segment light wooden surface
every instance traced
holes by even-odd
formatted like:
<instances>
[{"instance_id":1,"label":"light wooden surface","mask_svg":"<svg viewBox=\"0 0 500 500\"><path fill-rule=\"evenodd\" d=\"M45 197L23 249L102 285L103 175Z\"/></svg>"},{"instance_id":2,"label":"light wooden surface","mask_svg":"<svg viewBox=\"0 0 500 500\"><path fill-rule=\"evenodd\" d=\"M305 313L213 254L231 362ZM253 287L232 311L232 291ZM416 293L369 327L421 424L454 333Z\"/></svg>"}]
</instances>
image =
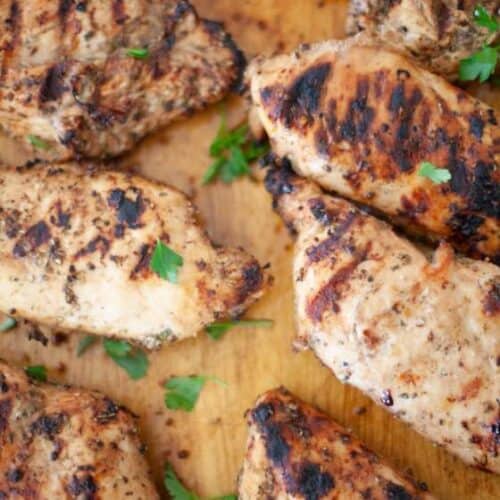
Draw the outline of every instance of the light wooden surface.
<instances>
[{"instance_id":1,"label":"light wooden surface","mask_svg":"<svg viewBox=\"0 0 500 500\"><path fill-rule=\"evenodd\" d=\"M403 470L409 469L441 499L500 499L500 478L470 468L410 430L355 390L342 384L308 352L295 354L290 346L294 337L291 271L292 243L278 217L272 212L269 197L258 182L244 179L227 186L219 184L201 188L198 181L210 162L206 152L219 124L218 109L214 108L147 138L131 155L120 160L120 164L136 167L143 175L166 181L192 195L214 241L226 244L240 245L252 252L263 262L270 262L276 280L272 291L247 313L247 317L275 319L275 326L268 330L235 329L217 343L202 333L197 339L166 347L150 355L150 370L146 378L134 383L96 345L81 358L76 358L75 349L80 336L74 334L68 343L57 346L51 341L47 347L27 338L26 332L20 328L0 336L0 356L18 364L45 363L52 379L104 391L139 414L142 434L149 448L149 457L159 483L164 462L169 460L189 487L206 496L234 492L237 474L244 454L246 437L245 411L260 392L282 384L304 399L317 405L351 429L372 448ZM228 29L247 54L291 49L301 42L310 42L336 36L342 38L346 6L345 1L285 0L194 0L203 16L225 22ZM194 374L215 375L228 383L227 388L208 383L193 413L173 412L164 408L162 383L171 375ZM232 97L228 105L233 123L244 117L244 100ZM2 157L22 158L18 150L1 143ZM362 407L367 411L360 416L356 410Z\"/></svg>"}]
</instances>

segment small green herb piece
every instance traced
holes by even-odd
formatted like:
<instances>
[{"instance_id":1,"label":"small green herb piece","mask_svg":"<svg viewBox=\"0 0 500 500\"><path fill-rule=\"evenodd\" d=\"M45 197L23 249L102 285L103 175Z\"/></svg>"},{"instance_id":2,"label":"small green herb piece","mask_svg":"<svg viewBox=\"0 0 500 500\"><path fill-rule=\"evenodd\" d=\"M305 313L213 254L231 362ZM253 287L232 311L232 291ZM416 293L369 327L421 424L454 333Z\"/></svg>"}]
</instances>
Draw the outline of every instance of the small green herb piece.
<instances>
[{"instance_id":1,"label":"small green herb piece","mask_svg":"<svg viewBox=\"0 0 500 500\"><path fill-rule=\"evenodd\" d=\"M202 500L199 496L185 488L184 486L177 477L171 465L167 463L164 470L164 485L172 500ZM224 495L226 496L214 497L207 500L237 500L237 495Z\"/></svg>"},{"instance_id":2,"label":"small green herb piece","mask_svg":"<svg viewBox=\"0 0 500 500\"><path fill-rule=\"evenodd\" d=\"M134 380L140 379L146 375L148 369L149 363L148 359L143 351L122 340L105 339L103 342L104 349L108 356L127 372L130 377Z\"/></svg>"},{"instance_id":3,"label":"small green herb piece","mask_svg":"<svg viewBox=\"0 0 500 500\"><path fill-rule=\"evenodd\" d=\"M485 82L495 71L498 57L498 48L486 46L469 57L460 61L459 72L459 78L463 81L471 81L478 78L481 83Z\"/></svg>"},{"instance_id":4,"label":"small green herb piece","mask_svg":"<svg viewBox=\"0 0 500 500\"><path fill-rule=\"evenodd\" d=\"M273 321L266 319L258 319L252 320L238 320L218 322L213 323L205 327L206 333L214 340L218 340L229 330L234 327L264 328L269 328L273 326Z\"/></svg>"},{"instance_id":5,"label":"small green herb piece","mask_svg":"<svg viewBox=\"0 0 500 500\"><path fill-rule=\"evenodd\" d=\"M191 412L194 408L199 397L201 391L208 380L212 380L220 384L225 385L225 383L214 377L199 375L190 375L192 376L180 377L172 377L164 384L167 391L165 394L165 404L168 409L175 410L181 410Z\"/></svg>"},{"instance_id":6,"label":"small green herb piece","mask_svg":"<svg viewBox=\"0 0 500 500\"><path fill-rule=\"evenodd\" d=\"M39 381L44 382L47 380L47 375L45 366L41 365L31 365L33 366L29 366L25 367L25 373L31 378Z\"/></svg>"},{"instance_id":7,"label":"small green herb piece","mask_svg":"<svg viewBox=\"0 0 500 500\"><path fill-rule=\"evenodd\" d=\"M168 280L172 283L177 283L178 277L178 270L183 264L183 258L159 240L158 240L152 256L151 258L150 265L151 270L164 280Z\"/></svg>"},{"instance_id":8,"label":"small green herb piece","mask_svg":"<svg viewBox=\"0 0 500 500\"><path fill-rule=\"evenodd\" d=\"M494 33L500 29L499 21L494 16L489 14L487 10L481 5L477 5L473 12L473 16L475 21L479 26L487 28L491 33Z\"/></svg>"},{"instance_id":9,"label":"small green herb piece","mask_svg":"<svg viewBox=\"0 0 500 500\"><path fill-rule=\"evenodd\" d=\"M150 56L149 55L149 50L146 48L131 48L127 50L127 55L134 58L139 59L145 59Z\"/></svg>"},{"instance_id":10,"label":"small green herb piece","mask_svg":"<svg viewBox=\"0 0 500 500\"><path fill-rule=\"evenodd\" d=\"M13 317L7 316L0 324L0 333L6 332L14 328L17 324L17 320Z\"/></svg>"},{"instance_id":11,"label":"small green herb piece","mask_svg":"<svg viewBox=\"0 0 500 500\"><path fill-rule=\"evenodd\" d=\"M34 147L38 149L48 150L51 146L46 142L36 135L31 134L27 136L28 142Z\"/></svg>"},{"instance_id":12,"label":"small green herb piece","mask_svg":"<svg viewBox=\"0 0 500 500\"><path fill-rule=\"evenodd\" d=\"M436 184L439 184L450 181L452 177L449 170L436 167L435 165L429 162L423 162L420 164L420 168L418 172L418 175L429 179Z\"/></svg>"},{"instance_id":13,"label":"small green herb piece","mask_svg":"<svg viewBox=\"0 0 500 500\"><path fill-rule=\"evenodd\" d=\"M224 183L229 183L233 181L237 178L249 174L250 170L249 162L253 161L267 152L270 147L266 144L258 144L248 138L249 130L248 125L244 124L232 130L228 129L225 116L223 115L221 120L221 124L215 139L210 146L209 152L214 161L209 167L203 176L202 180L202 184L207 184L219 177Z\"/></svg>"},{"instance_id":14,"label":"small green herb piece","mask_svg":"<svg viewBox=\"0 0 500 500\"><path fill-rule=\"evenodd\" d=\"M83 338L80 341L77 348L77 356L79 357L83 355L93 344L97 342L98 338L92 335L88 335Z\"/></svg>"}]
</instances>

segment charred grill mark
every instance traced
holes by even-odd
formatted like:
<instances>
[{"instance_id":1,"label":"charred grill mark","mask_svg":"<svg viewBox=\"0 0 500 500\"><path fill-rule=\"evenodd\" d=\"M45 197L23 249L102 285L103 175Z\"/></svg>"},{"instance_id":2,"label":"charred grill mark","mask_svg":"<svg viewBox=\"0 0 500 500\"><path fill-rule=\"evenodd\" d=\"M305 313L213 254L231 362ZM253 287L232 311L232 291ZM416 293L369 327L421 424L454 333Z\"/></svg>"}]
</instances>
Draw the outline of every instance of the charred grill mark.
<instances>
[{"instance_id":1,"label":"charred grill mark","mask_svg":"<svg viewBox=\"0 0 500 500\"><path fill-rule=\"evenodd\" d=\"M314 113L318 110L325 83L331 72L333 66L329 63L320 63L310 67L305 72L298 76L288 89L284 90L284 95L280 96L280 88L272 88L264 89L264 103L268 94L267 102L273 106L272 115L281 120L287 128L296 127L302 129L306 125L310 125L313 119Z\"/></svg>"},{"instance_id":2,"label":"charred grill mark","mask_svg":"<svg viewBox=\"0 0 500 500\"><path fill-rule=\"evenodd\" d=\"M65 63L60 63L49 68L40 87L39 98L40 103L43 104L49 102L58 100L67 90L67 88L64 84L65 73L67 68Z\"/></svg>"},{"instance_id":3,"label":"charred grill mark","mask_svg":"<svg viewBox=\"0 0 500 500\"><path fill-rule=\"evenodd\" d=\"M36 421L32 423L30 429L32 434L35 435L45 436L48 440L53 440L56 435L60 433L64 424L66 423L67 417L64 413L55 413L57 414L45 415L39 417Z\"/></svg>"},{"instance_id":4,"label":"charred grill mark","mask_svg":"<svg viewBox=\"0 0 500 500\"><path fill-rule=\"evenodd\" d=\"M112 0L111 8L112 8L113 19L116 24L121 25L127 21L129 17L126 13L125 5L123 0Z\"/></svg>"},{"instance_id":5,"label":"charred grill mark","mask_svg":"<svg viewBox=\"0 0 500 500\"><path fill-rule=\"evenodd\" d=\"M309 207L315 219L323 225L327 226L331 224L333 220L334 215L328 211L322 199L320 198L316 198L314 199L310 199L308 202Z\"/></svg>"},{"instance_id":6,"label":"charred grill mark","mask_svg":"<svg viewBox=\"0 0 500 500\"><path fill-rule=\"evenodd\" d=\"M317 322L321 321L323 314L328 310L338 313L340 308L337 302L341 297L342 289L348 286L348 281L354 272L361 263L366 260L371 249L371 241L363 250L356 253L352 261L345 265L337 271L319 291L309 302L307 306L307 313L313 322Z\"/></svg>"},{"instance_id":7,"label":"charred grill mark","mask_svg":"<svg viewBox=\"0 0 500 500\"><path fill-rule=\"evenodd\" d=\"M12 402L10 399L6 399L0 402L0 437L8 428L9 418L11 413L12 407Z\"/></svg>"},{"instance_id":8,"label":"charred grill mark","mask_svg":"<svg viewBox=\"0 0 500 500\"><path fill-rule=\"evenodd\" d=\"M101 254L101 258L106 255L110 248L110 244L109 240L102 236L97 236L88 243L85 247L80 249L75 255L74 258L77 259L92 254L98 250Z\"/></svg>"},{"instance_id":9,"label":"charred grill mark","mask_svg":"<svg viewBox=\"0 0 500 500\"><path fill-rule=\"evenodd\" d=\"M366 135L375 116L375 111L372 107L368 106L369 81L367 77L358 78L356 94L355 98L351 101L344 120L339 125L339 132L341 140L345 140L352 143L362 140Z\"/></svg>"},{"instance_id":10,"label":"charred grill mark","mask_svg":"<svg viewBox=\"0 0 500 500\"><path fill-rule=\"evenodd\" d=\"M493 283L487 293L484 301L483 308L484 313L488 316L492 316L500 314L500 279L499 279Z\"/></svg>"},{"instance_id":11,"label":"charred grill mark","mask_svg":"<svg viewBox=\"0 0 500 500\"><path fill-rule=\"evenodd\" d=\"M70 213L62 211L62 204L60 201L56 201L55 208L56 214L50 216L50 222L57 227L68 229L70 220Z\"/></svg>"},{"instance_id":12,"label":"charred grill mark","mask_svg":"<svg viewBox=\"0 0 500 500\"><path fill-rule=\"evenodd\" d=\"M98 412L95 416L95 420L100 424L106 424L110 422L115 421L119 411L120 407L113 402L112 400L107 397L105 397L103 401L104 405L104 408Z\"/></svg>"},{"instance_id":13,"label":"charred grill mark","mask_svg":"<svg viewBox=\"0 0 500 500\"><path fill-rule=\"evenodd\" d=\"M404 215L410 219L418 219L420 215L426 212L430 208L431 203L426 192L422 190L415 190L411 199L404 195L401 196L401 208L402 206L401 214Z\"/></svg>"},{"instance_id":14,"label":"charred grill mark","mask_svg":"<svg viewBox=\"0 0 500 500\"><path fill-rule=\"evenodd\" d=\"M290 162L284 158L281 166L271 166L266 173L265 182L265 186L268 192L273 195L274 199L284 194L292 193L294 189L293 182L295 175L291 168Z\"/></svg>"},{"instance_id":15,"label":"charred grill mark","mask_svg":"<svg viewBox=\"0 0 500 500\"><path fill-rule=\"evenodd\" d=\"M147 244L143 244L139 251L139 256L138 261L131 273L130 279L137 279L139 275L144 276L148 271L151 257L150 246Z\"/></svg>"},{"instance_id":16,"label":"charred grill mark","mask_svg":"<svg viewBox=\"0 0 500 500\"><path fill-rule=\"evenodd\" d=\"M13 255L16 257L21 258L26 256L42 245L48 242L51 236L49 227L47 225L44 221L41 221L30 227L26 232L16 243L13 249Z\"/></svg>"},{"instance_id":17,"label":"charred grill mark","mask_svg":"<svg viewBox=\"0 0 500 500\"><path fill-rule=\"evenodd\" d=\"M260 289L263 283L263 273L259 263L255 259L249 264L248 264L243 268L242 273L242 283L238 290L237 295L238 304L244 302L247 298Z\"/></svg>"},{"instance_id":18,"label":"charred grill mark","mask_svg":"<svg viewBox=\"0 0 500 500\"><path fill-rule=\"evenodd\" d=\"M66 30L67 19L70 14L71 11L74 3L74 0L59 0L58 15L59 15L62 32L64 33Z\"/></svg>"},{"instance_id":19,"label":"charred grill mark","mask_svg":"<svg viewBox=\"0 0 500 500\"><path fill-rule=\"evenodd\" d=\"M9 10L9 16L4 22L6 30L10 32L10 40L4 44L1 48L4 52L2 61L1 76L3 76L8 68L9 62L15 50L17 43L19 40L19 35L21 31L21 22L22 16L19 4L17 0L12 0Z\"/></svg>"},{"instance_id":20,"label":"charred grill mark","mask_svg":"<svg viewBox=\"0 0 500 500\"><path fill-rule=\"evenodd\" d=\"M328 472L322 472L319 465L308 462L302 464L297 480L297 491L304 496L305 500L318 500L329 493L335 486L334 478Z\"/></svg>"},{"instance_id":21,"label":"charred grill mark","mask_svg":"<svg viewBox=\"0 0 500 500\"><path fill-rule=\"evenodd\" d=\"M338 243L358 218L357 212L352 211L347 214L344 220L338 223L333 230L329 231L328 238L319 243L318 245L312 246L306 249L306 254L309 258L309 262L319 262L329 256L338 245Z\"/></svg>"},{"instance_id":22,"label":"charred grill mark","mask_svg":"<svg viewBox=\"0 0 500 500\"><path fill-rule=\"evenodd\" d=\"M480 140L482 138L485 124L483 120L480 115L471 115L469 118L470 133Z\"/></svg>"},{"instance_id":23,"label":"charred grill mark","mask_svg":"<svg viewBox=\"0 0 500 500\"><path fill-rule=\"evenodd\" d=\"M3 220L4 224L4 231L6 236L10 239L16 238L18 234L21 229L21 225L19 222L20 214L19 210L15 209L5 215Z\"/></svg>"},{"instance_id":24,"label":"charred grill mark","mask_svg":"<svg viewBox=\"0 0 500 500\"><path fill-rule=\"evenodd\" d=\"M133 188L129 190L135 195L135 199L127 197L125 192L121 189L116 189L111 192L108 198L108 205L117 211L117 218L120 223L126 223L129 228L135 229L141 227L140 219L145 210L145 205L143 200L142 193L139 189Z\"/></svg>"},{"instance_id":25,"label":"charred grill mark","mask_svg":"<svg viewBox=\"0 0 500 500\"><path fill-rule=\"evenodd\" d=\"M96 494L98 489L98 488L92 475L90 474L86 474L81 477L73 475L71 480L66 489L69 494L73 498L83 498L86 500L93 500L97 498Z\"/></svg>"},{"instance_id":26,"label":"charred grill mark","mask_svg":"<svg viewBox=\"0 0 500 500\"><path fill-rule=\"evenodd\" d=\"M398 484L389 481L385 487L385 492L387 500L414 500L414 496L407 491L404 487Z\"/></svg>"}]
</instances>

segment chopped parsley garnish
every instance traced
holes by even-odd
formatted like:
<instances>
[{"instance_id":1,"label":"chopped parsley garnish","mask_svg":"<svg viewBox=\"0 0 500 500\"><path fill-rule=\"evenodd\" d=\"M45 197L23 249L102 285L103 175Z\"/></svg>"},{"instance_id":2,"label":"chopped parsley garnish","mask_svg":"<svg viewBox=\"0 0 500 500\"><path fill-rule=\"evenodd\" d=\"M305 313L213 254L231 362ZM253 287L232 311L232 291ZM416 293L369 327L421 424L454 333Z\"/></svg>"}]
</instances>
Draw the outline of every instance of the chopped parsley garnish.
<instances>
[{"instance_id":1,"label":"chopped parsley garnish","mask_svg":"<svg viewBox=\"0 0 500 500\"><path fill-rule=\"evenodd\" d=\"M108 356L127 372L130 377L134 380L140 379L146 375L148 369L149 363L148 359L143 351L138 348L133 346L127 342L122 340L105 339L103 342L104 349Z\"/></svg>"},{"instance_id":2,"label":"chopped parsley garnish","mask_svg":"<svg viewBox=\"0 0 500 500\"><path fill-rule=\"evenodd\" d=\"M489 79L493 75L495 71L498 59L499 46L494 46L484 45L481 49L471 55L471 56L460 61L459 72L459 78L463 81L470 81L478 79L482 83ZM474 9L473 17L475 21L479 26L487 28L492 33L496 33L500 31L500 24L495 16L489 14L483 6L479 5Z\"/></svg>"},{"instance_id":3,"label":"chopped parsley garnish","mask_svg":"<svg viewBox=\"0 0 500 500\"><path fill-rule=\"evenodd\" d=\"M205 327L206 333L214 340L218 340L229 330L234 327L264 328L272 327L274 321L265 319L257 319L253 320L249 319L250 320L239 320L227 321L215 322Z\"/></svg>"},{"instance_id":4,"label":"chopped parsley garnish","mask_svg":"<svg viewBox=\"0 0 500 500\"><path fill-rule=\"evenodd\" d=\"M79 357L83 355L93 344L97 342L98 338L92 335L88 335L83 338L80 341L77 348L77 356Z\"/></svg>"},{"instance_id":5,"label":"chopped parsley garnish","mask_svg":"<svg viewBox=\"0 0 500 500\"><path fill-rule=\"evenodd\" d=\"M165 394L165 404L168 409L175 410L180 410L190 412L193 410L199 397L201 391L207 381L212 380L220 384L225 385L225 383L215 377L200 375L190 375L192 376L176 377L171 378L164 384L167 391Z\"/></svg>"},{"instance_id":6,"label":"chopped parsley garnish","mask_svg":"<svg viewBox=\"0 0 500 500\"><path fill-rule=\"evenodd\" d=\"M158 275L159 277L172 283L177 283L178 277L178 270L183 264L183 258L159 240L158 240L150 261L150 269Z\"/></svg>"},{"instance_id":7,"label":"chopped parsley garnish","mask_svg":"<svg viewBox=\"0 0 500 500\"><path fill-rule=\"evenodd\" d=\"M164 485L172 500L202 500L199 496L185 488L184 486L177 477L171 465L167 463L164 470ZM226 496L214 497L207 500L237 500L237 495L224 495Z\"/></svg>"},{"instance_id":8,"label":"chopped parsley garnish","mask_svg":"<svg viewBox=\"0 0 500 500\"><path fill-rule=\"evenodd\" d=\"M25 373L31 378L38 381L45 382L47 379L47 374L45 366L41 365L31 365L33 366L29 366L25 367Z\"/></svg>"},{"instance_id":9,"label":"chopped parsley garnish","mask_svg":"<svg viewBox=\"0 0 500 500\"><path fill-rule=\"evenodd\" d=\"M27 136L27 138L28 142L34 147L38 149L48 150L50 147L50 145L39 137L31 134Z\"/></svg>"},{"instance_id":10,"label":"chopped parsley garnish","mask_svg":"<svg viewBox=\"0 0 500 500\"><path fill-rule=\"evenodd\" d=\"M430 179L434 184L439 184L450 181L452 177L448 169L438 168L433 164L429 162L423 162L420 164L420 168L417 175Z\"/></svg>"},{"instance_id":11,"label":"chopped parsley garnish","mask_svg":"<svg viewBox=\"0 0 500 500\"><path fill-rule=\"evenodd\" d=\"M145 59L150 56L149 55L149 50L146 48L129 48L127 51L127 55L134 58L139 59Z\"/></svg>"},{"instance_id":12,"label":"chopped parsley garnish","mask_svg":"<svg viewBox=\"0 0 500 500\"><path fill-rule=\"evenodd\" d=\"M248 125L244 124L233 129L228 129L225 116L223 114L218 132L210 147L209 153L214 160L203 176L202 183L207 184L219 178L226 183L230 183L239 177L250 174L250 162L255 160L267 152L270 147L266 144L260 144L254 141L249 138L249 129Z\"/></svg>"},{"instance_id":13,"label":"chopped parsley garnish","mask_svg":"<svg viewBox=\"0 0 500 500\"><path fill-rule=\"evenodd\" d=\"M17 320L13 317L7 316L0 324L0 333L6 332L14 328L17 324Z\"/></svg>"}]
</instances>

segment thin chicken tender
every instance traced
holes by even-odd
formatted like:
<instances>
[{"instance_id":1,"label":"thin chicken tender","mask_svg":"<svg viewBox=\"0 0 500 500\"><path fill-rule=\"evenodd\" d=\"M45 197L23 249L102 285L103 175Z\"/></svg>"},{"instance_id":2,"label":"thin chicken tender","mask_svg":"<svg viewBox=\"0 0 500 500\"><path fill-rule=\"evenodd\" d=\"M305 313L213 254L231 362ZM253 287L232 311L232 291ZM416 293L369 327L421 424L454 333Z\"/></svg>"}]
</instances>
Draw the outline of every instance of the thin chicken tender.
<instances>
[{"instance_id":1,"label":"thin chicken tender","mask_svg":"<svg viewBox=\"0 0 500 500\"><path fill-rule=\"evenodd\" d=\"M117 155L129 149L146 134L180 117L221 99L239 82L245 62L243 55L218 23L200 19L189 2L182 0L89 0L82 2L47 0L11 0L0 3L0 99L0 125L8 135L23 142L30 140L35 143L36 157L51 160L64 160L76 157L100 157Z\"/></svg>"},{"instance_id":2,"label":"thin chicken tender","mask_svg":"<svg viewBox=\"0 0 500 500\"><path fill-rule=\"evenodd\" d=\"M159 499L144 454L144 448L138 436L135 419L130 412L103 395L81 389L38 383L31 380L19 369L13 368L0 360L0 497L11 499L35 498L42 500L51 500L59 498L94 498L105 499L128 498L147 500Z\"/></svg>"},{"instance_id":3,"label":"thin chicken tender","mask_svg":"<svg viewBox=\"0 0 500 500\"><path fill-rule=\"evenodd\" d=\"M421 490L408 478L400 474L342 427L323 413L291 395L287 390L281 388L267 392L258 399L253 409L248 412L247 416L250 429L245 460L239 480L239 500L316 500L364 498L385 499L429 500L434 497Z\"/></svg>"},{"instance_id":4,"label":"thin chicken tender","mask_svg":"<svg viewBox=\"0 0 500 500\"><path fill-rule=\"evenodd\" d=\"M396 1L378 0L351 0L347 20L347 35L354 35L359 32L364 32L367 36L379 39L385 44L398 50L404 51L407 55L415 58L431 71L452 80L457 78L460 61L494 40L495 35L474 21L473 13L478 4L477 0L400 0ZM493 16L500 14L499 0L485 0L479 3Z\"/></svg>"},{"instance_id":5,"label":"thin chicken tender","mask_svg":"<svg viewBox=\"0 0 500 500\"><path fill-rule=\"evenodd\" d=\"M292 54L257 60L248 71L254 111L271 140L273 150L281 157L287 156L297 172L316 181L324 188L378 209L405 228L434 239L445 238L458 249L474 256L487 256L500 264L500 129L493 109L398 54L379 47L358 45L358 40L343 42L331 41L310 47L304 47ZM418 174L421 162L430 162L451 172L452 180L438 185Z\"/></svg>"},{"instance_id":6,"label":"thin chicken tender","mask_svg":"<svg viewBox=\"0 0 500 500\"><path fill-rule=\"evenodd\" d=\"M294 270L296 321L300 343L311 348L322 362L331 369L340 380L352 384L425 436L466 461L482 469L500 473L500 407L497 400L500 394L500 268L490 263L455 257L450 246L444 243L435 253L432 262L413 244L395 234L388 225L361 211L348 202L323 193L314 183L296 176L288 168L272 169L268 173L267 188L274 195L276 207L287 225L298 233L295 249Z\"/></svg>"},{"instance_id":7,"label":"thin chicken tender","mask_svg":"<svg viewBox=\"0 0 500 500\"><path fill-rule=\"evenodd\" d=\"M87 172L72 163L13 169L0 166L0 310L49 326L123 338L154 348L164 339L173 340L194 336L204 326L222 317L238 315L260 296L268 283L268 277L256 260L241 249L214 248L197 221L194 207L183 194L165 185L120 172L96 170ZM150 269L150 260L158 239L183 258L183 264L179 269L177 283L164 280Z\"/></svg>"}]
</instances>

